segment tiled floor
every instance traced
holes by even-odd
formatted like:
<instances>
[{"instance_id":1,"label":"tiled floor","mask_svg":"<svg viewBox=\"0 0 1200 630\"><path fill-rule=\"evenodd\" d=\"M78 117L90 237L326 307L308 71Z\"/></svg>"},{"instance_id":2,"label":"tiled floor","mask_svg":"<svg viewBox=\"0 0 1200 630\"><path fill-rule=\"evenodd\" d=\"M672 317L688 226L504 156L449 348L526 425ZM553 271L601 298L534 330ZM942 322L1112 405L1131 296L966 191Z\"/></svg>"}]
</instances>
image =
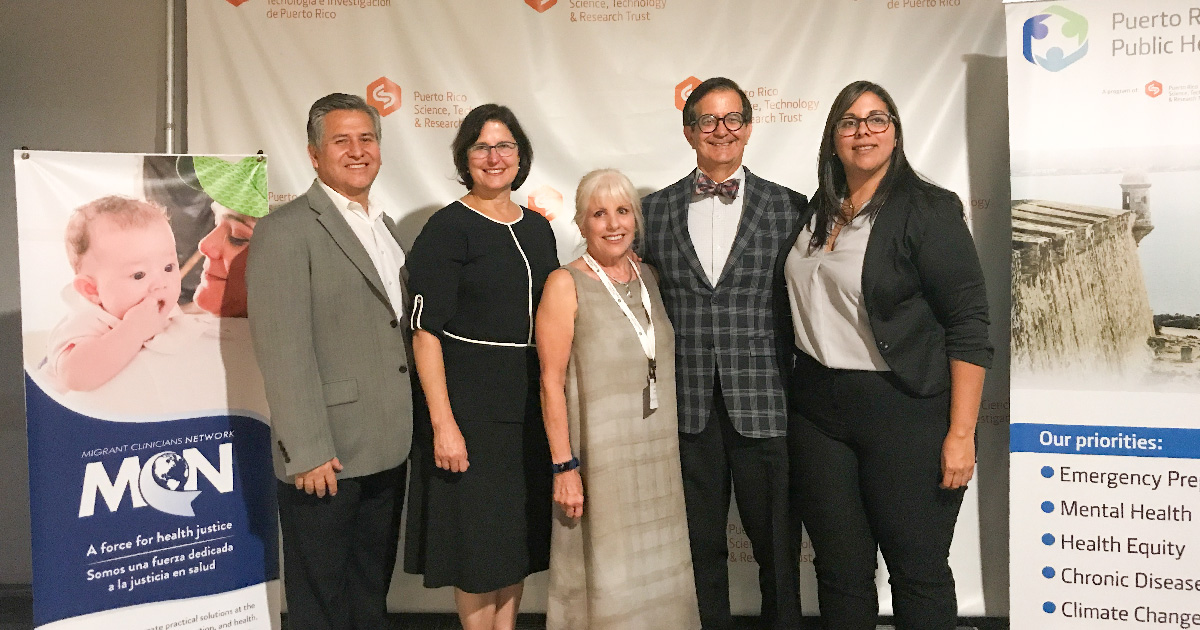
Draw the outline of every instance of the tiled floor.
<instances>
[{"instance_id":1,"label":"tiled floor","mask_svg":"<svg viewBox=\"0 0 1200 630\"><path fill-rule=\"evenodd\" d=\"M28 587L0 586L0 630L32 630L32 599ZM391 630L460 630L455 615L426 614L394 614ZM959 630L1005 630L1009 628L1008 619L963 619ZM545 616L536 614L522 614L518 620L517 630L544 630ZM737 618L736 630L755 630L757 626L757 617ZM806 630L818 630L818 623L816 618L806 618ZM891 625L881 625L878 630L893 630ZM284 629L288 628L285 617Z\"/></svg>"}]
</instances>

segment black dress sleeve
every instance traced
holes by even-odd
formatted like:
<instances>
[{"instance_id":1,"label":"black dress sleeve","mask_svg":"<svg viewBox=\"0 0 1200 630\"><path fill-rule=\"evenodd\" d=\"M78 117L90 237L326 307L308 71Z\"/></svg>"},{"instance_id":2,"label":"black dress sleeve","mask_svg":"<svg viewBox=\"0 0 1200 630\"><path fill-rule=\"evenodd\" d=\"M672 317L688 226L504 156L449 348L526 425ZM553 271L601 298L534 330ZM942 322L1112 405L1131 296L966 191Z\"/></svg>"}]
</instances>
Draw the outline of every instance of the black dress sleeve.
<instances>
[{"instance_id":1,"label":"black dress sleeve","mask_svg":"<svg viewBox=\"0 0 1200 630\"><path fill-rule=\"evenodd\" d=\"M532 297L535 308L540 302L543 289L549 274L559 267L557 252L556 241L553 230L548 221L541 215L533 211L525 210L526 216L524 222L532 223L532 228L527 232L529 241L526 246L532 284Z\"/></svg>"},{"instance_id":2,"label":"black dress sleeve","mask_svg":"<svg viewBox=\"0 0 1200 630\"><path fill-rule=\"evenodd\" d=\"M461 222L455 220L453 208L449 206L435 213L428 221L416 239L406 261L409 274L409 286L413 301L410 324L413 330L424 330L441 337L445 324L455 315L462 268L466 261L467 247L467 234Z\"/></svg>"}]
</instances>

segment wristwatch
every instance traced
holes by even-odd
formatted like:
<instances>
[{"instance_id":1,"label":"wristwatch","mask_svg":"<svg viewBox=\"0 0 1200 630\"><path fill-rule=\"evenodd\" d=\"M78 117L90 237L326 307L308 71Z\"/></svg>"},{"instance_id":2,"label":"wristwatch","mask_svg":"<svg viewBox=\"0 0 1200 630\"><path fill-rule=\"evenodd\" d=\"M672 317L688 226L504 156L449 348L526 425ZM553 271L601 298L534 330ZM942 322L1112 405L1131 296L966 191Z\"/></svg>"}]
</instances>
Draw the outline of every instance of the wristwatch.
<instances>
[{"instance_id":1,"label":"wristwatch","mask_svg":"<svg viewBox=\"0 0 1200 630\"><path fill-rule=\"evenodd\" d=\"M562 463L551 463L552 474L558 474L579 468L580 463L578 458L573 456L570 460Z\"/></svg>"}]
</instances>

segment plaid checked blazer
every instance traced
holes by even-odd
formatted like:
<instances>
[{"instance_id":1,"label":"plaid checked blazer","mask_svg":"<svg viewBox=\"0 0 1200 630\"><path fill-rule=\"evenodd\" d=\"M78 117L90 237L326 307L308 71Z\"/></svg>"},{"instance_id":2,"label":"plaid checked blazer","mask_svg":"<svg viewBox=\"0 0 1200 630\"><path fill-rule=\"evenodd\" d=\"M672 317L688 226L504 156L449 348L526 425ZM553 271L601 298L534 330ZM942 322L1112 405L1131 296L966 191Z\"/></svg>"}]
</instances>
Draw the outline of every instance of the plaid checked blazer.
<instances>
[{"instance_id":1,"label":"plaid checked blazer","mask_svg":"<svg viewBox=\"0 0 1200 630\"><path fill-rule=\"evenodd\" d=\"M776 266L783 263L787 241L805 207L806 197L756 176L746 169L743 212L730 254L714 288L704 272L688 232L688 208L691 201L695 172L641 200L646 230L641 249L642 259L659 271L662 296L675 333L679 431L697 434L705 428L711 412L715 375L719 371L724 400L734 427L743 436L754 438L776 437L786 435L785 371L791 367L793 341L785 337L790 326L787 296L772 283Z\"/></svg>"}]
</instances>

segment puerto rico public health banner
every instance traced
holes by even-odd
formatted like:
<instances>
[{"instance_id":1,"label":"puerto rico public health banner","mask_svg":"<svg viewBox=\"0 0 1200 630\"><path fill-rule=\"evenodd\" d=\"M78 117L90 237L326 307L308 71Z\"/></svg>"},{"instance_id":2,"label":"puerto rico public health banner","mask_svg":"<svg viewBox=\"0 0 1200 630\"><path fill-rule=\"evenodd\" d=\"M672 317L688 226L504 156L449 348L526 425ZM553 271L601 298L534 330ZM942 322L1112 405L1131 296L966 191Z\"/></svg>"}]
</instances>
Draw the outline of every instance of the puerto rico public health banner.
<instances>
[{"instance_id":1,"label":"puerto rico public health banner","mask_svg":"<svg viewBox=\"0 0 1200 630\"><path fill-rule=\"evenodd\" d=\"M257 219L266 213L266 157L157 155L15 151L23 352L29 449L35 627L44 629L207 630L221 628L278 629L278 537L268 413L245 319L244 253Z\"/></svg>"},{"instance_id":2,"label":"puerto rico public health banner","mask_svg":"<svg viewBox=\"0 0 1200 630\"><path fill-rule=\"evenodd\" d=\"M271 205L302 195L314 178L304 134L308 106L329 92L363 95L382 114L382 168L371 199L394 218L409 244L432 213L466 192L457 182L449 146L464 115L475 106L495 101L512 107L535 148L530 175L513 199L550 219L563 262L581 254L581 239L573 223L574 191L581 176L594 168L619 167L643 195L675 182L695 169L695 155L682 134L681 107L695 85L712 76L730 76L747 91L755 114L745 164L753 173L809 195L814 188L820 135L831 102L842 87L858 78L876 81L892 91L904 118L906 152L916 169L962 197L988 274L996 347L1006 345L1009 269L1003 7L994 0L563 0L193 0L188 2L188 140L191 151L221 153L266 152L272 156ZM1007 367L1003 355L989 377L980 424L980 470L964 501L951 556L962 615L1003 614L1007 607ZM758 613L757 563L735 512L728 523L732 605L736 614ZM388 604L395 611L453 611L451 589L425 590L419 577L396 572ZM817 612L811 548L802 548L801 585L806 613ZM524 610L545 610L545 574L529 579ZM891 610L887 574L880 563L879 580L882 610Z\"/></svg>"},{"instance_id":3,"label":"puerto rico public health banner","mask_svg":"<svg viewBox=\"0 0 1200 630\"><path fill-rule=\"evenodd\" d=\"M1012 153L1011 540L1011 617L1013 628L1082 629L1133 627L1200 628L1200 412L1200 142L1200 4L1192 0L1015 2L1006 5Z\"/></svg>"}]
</instances>

